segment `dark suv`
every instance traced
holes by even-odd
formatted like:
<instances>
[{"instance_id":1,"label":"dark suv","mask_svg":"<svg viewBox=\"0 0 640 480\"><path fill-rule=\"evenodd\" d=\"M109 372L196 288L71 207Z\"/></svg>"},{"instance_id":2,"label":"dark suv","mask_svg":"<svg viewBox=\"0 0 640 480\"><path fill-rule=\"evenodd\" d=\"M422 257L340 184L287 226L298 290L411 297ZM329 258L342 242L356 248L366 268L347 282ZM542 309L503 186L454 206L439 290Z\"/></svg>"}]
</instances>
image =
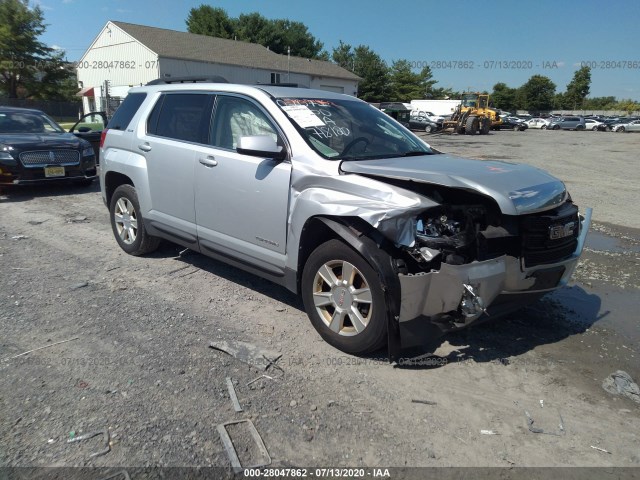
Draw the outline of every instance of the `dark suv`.
<instances>
[{"instance_id":1,"label":"dark suv","mask_svg":"<svg viewBox=\"0 0 640 480\"><path fill-rule=\"evenodd\" d=\"M567 117L563 117L554 120L549 124L548 129L557 130L561 129L568 130L586 130L586 125L585 121L583 117L575 116L569 116Z\"/></svg>"},{"instance_id":2,"label":"dark suv","mask_svg":"<svg viewBox=\"0 0 640 480\"><path fill-rule=\"evenodd\" d=\"M88 185L97 177L95 152L90 143L67 132L52 119L39 110L7 107L0 107L0 185L10 185L49 181L71 181L82 184Z\"/></svg>"}]
</instances>

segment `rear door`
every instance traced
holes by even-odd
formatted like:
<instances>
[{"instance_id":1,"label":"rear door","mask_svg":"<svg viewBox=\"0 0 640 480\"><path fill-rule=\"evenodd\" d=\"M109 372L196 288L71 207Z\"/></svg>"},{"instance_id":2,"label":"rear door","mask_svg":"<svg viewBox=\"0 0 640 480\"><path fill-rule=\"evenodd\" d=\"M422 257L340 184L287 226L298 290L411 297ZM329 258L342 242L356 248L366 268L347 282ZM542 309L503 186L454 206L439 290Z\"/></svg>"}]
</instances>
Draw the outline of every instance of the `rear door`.
<instances>
[{"instance_id":1,"label":"rear door","mask_svg":"<svg viewBox=\"0 0 640 480\"><path fill-rule=\"evenodd\" d=\"M147 121L146 131L139 133L137 149L146 159L146 163L151 205L151 210L147 214L152 226L177 242L190 247L197 247L196 219L194 203L194 181L197 146L206 143L210 127L212 108L215 96L207 92L199 92L177 92L165 93L159 97Z\"/></svg>"},{"instance_id":2,"label":"rear door","mask_svg":"<svg viewBox=\"0 0 640 480\"><path fill-rule=\"evenodd\" d=\"M283 136L276 124L262 107L252 99L236 95L219 94L216 99L214 114L208 147L199 147L196 152L195 169L195 208L199 241L202 253L215 253L252 266L272 275L280 276L284 273L291 170L290 162L240 154L236 150L240 137L252 135L269 135L283 145Z\"/></svg>"}]
</instances>

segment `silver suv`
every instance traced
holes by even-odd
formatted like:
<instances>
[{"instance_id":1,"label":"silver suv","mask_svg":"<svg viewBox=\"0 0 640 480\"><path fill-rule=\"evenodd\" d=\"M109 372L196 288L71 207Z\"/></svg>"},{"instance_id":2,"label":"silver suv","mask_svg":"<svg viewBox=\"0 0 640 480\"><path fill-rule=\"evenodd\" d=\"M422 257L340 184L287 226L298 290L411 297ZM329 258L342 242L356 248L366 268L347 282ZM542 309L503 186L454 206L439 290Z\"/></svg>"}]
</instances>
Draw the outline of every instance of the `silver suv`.
<instances>
[{"instance_id":1,"label":"silver suv","mask_svg":"<svg viewBox=\"0 0 640 480\"><path fill-rule=\"evenodd\" d=\"M574 116L570 116L568 117L562 117L554 120L549 123L548 129L556 130L560 129L569 130L586 130L586 123L584 117Z\"/></svg>"},{"instance_id":2,"label":"silver suv","mask_svg":"<svg viewBox=\"0 0 640 480\"><path fill-rule=\"evenodd\" d=\"M149 85L132 89L102 135L100 183L116 240L123 250L135 256L153 251L163 238L276 282L301 295L311 323L328 343L347 353L360 354L388 345L390 358L396 358L402 348L416 346L487 317L509 312L567 283L577 263L590 222L591 210L580 216L562 182L537 168L503 162L469 160L442 154L374 107L351 96L301 88L203 83Z\"/></svg>"}]
</instances>

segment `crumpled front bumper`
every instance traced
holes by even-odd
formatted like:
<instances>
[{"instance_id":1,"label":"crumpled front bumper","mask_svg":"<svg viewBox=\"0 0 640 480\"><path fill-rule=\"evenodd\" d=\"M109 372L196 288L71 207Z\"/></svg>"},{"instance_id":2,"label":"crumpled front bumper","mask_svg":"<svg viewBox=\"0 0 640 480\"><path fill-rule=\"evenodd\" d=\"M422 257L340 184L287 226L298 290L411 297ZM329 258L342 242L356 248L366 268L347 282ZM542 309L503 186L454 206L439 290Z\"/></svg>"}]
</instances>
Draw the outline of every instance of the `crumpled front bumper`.
<instances>
[{"instance_id":1,"label":"crumpled front bumper","mask_svg":"<svg viewBox=\"0 0 640 480\"><path fill-rule=\"evenodd\" d=\"M580 221L580 229L576 249L570 257L560 262L524 268L520 259L506 255L498 258L461 265L443 264L439 271L405 275L399 275L401 290L400 298L399 325L402 347L421 345L435 336L467 326L489 315L502 314L515 310L528 302L536 300L546 293L567 284L576 267L583 250L586 237L591 222L592 208L587 208ZM500 308L492 308L493 304L499 304Z\"/></svg>"}]
</instances>

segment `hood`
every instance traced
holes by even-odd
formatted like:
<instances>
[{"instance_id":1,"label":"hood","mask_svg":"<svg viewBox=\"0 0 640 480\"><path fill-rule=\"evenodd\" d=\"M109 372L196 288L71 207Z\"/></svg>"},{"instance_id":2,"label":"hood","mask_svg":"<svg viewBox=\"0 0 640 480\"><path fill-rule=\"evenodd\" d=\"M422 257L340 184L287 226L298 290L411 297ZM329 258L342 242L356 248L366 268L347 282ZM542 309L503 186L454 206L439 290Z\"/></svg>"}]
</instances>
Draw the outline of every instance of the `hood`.
<instances>
[{"instance_id":1,"label":"hood","mask_svg":"<svg viewBox=\"0 0 640 480\"><path fill-rule=\"evenodd\" d=\"M567 197L566 188L562 182L544 171L530 166L499 161L484 161L467 159L443 154L372 160L346 161L341 162L341 171L369 176L405 180L476 191L495 200L504 214L517 215L550 209L564 202Z\"/></svg>"},{"instance_id":2,"label":"hood","mask_svg":"<svg viewBox=\"0 0 640 480\"><path fill-rule=\"evenodd\" d=\"M0 134L0 144L8 145L17 150L33 150L59 148L66 148L77 149L83 146L89 146L89 143L77 137L70 133L23 133L19 134Z\"/></svg>"}]
</instances>

